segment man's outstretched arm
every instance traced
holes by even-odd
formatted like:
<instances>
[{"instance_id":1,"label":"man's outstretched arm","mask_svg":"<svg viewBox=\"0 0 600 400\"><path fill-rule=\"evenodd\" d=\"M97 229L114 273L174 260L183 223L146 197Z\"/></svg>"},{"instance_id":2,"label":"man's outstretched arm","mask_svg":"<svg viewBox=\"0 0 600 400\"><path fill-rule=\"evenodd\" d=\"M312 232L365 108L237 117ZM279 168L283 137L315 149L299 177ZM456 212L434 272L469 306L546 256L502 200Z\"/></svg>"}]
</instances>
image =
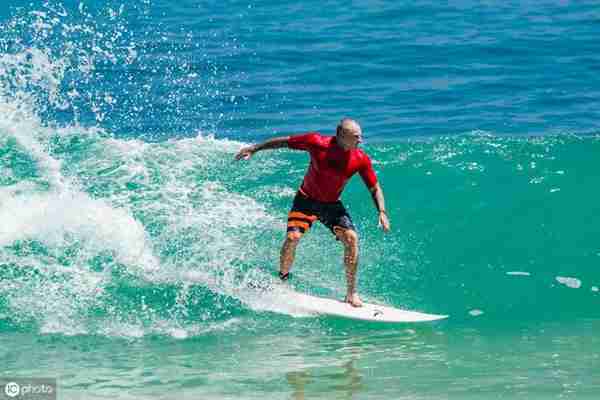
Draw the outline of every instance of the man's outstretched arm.
<instances>
[{"instance_id":1,"label":"man's outstretched arm","mask_svg":"<svg viewBox=\"0 0 600 400\"><path fill-rule=\"evenodd\" d=\"M262 150L273 149L288 147L288 141L290 138L290 136L286 136L284 137L278 137L267 140L261 143L242 148L236 155L235 158L237 160L243 159L247 160L255 153Z\"/></svg>"},{"instance_id":2,"label":"man's outstretched arm","mask_svg":"<svg viewBox=\"0 0 600 400\"><path fill-rule=\"evenodd\" d=\"M385 202L383 192L379 183L376 183L370 190L372 198L379 213L379 224L386 233L390 230L390 224L387 215L385 207Z\"/></svg>"}]
</instances>

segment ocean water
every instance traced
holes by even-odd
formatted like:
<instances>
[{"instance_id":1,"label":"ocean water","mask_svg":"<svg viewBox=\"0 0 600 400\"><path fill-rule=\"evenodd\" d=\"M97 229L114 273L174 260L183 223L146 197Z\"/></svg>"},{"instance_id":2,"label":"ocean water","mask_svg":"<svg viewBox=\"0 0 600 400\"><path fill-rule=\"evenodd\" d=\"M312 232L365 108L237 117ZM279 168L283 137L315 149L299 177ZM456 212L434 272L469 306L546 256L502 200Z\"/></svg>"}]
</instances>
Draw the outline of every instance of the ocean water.
<instances>
[{"instance_id":1,"label":"ocean water","mask_svg":"<svg viewBox=\"0 0 600 400\"><path fill-rule=\"evenodd\" d=\"M593 1L427 1L279 2L131 0L127 1L3 1L0 14L0 378L56 377L59 399L496 399L597 399L600 395L600 99L600 3ZM259 153L246 163L232 160L242 146L274 136L317 130L329 135L343 116L355 117L363 126L365 151L371 156L384 192L393 230L386 235L378 229L375 209L360 179L352 179L342 197L360 232L359 290L364 300L450 317L432 323L387 325L300 314L289 300L248 288L271 280L277 268L288 208L308 164L307 154L283 150ZM343 250L323 226L316 225L299 246L292 285L299 291L338 298L344 297Z\"/></svg>"}]
</instances>

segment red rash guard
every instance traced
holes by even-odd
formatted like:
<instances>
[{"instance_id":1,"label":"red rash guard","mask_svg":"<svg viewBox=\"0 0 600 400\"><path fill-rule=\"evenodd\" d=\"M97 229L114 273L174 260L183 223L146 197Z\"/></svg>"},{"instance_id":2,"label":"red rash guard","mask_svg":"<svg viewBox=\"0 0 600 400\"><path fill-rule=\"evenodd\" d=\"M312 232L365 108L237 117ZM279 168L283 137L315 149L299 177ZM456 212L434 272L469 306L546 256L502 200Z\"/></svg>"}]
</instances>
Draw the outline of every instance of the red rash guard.
<instances>
[{"instance_id":1,"label":"red rash guard","mask_svg":"<svg viewBox=\"0 0 600 400\"><path fill-rule=\"evenodd\" d=\"M377 182L377 178L373 169L370 158L360 149L345 150L337 145L335 136L324 136L316 132L312 132L307 134L289 137L288 148L308 151L311 157L311 161L300 190L305 193L308 197L321 202L337 202L348 180L358 171L363 181L369 189L373 188Z\"/></svg>"}]
</instances>

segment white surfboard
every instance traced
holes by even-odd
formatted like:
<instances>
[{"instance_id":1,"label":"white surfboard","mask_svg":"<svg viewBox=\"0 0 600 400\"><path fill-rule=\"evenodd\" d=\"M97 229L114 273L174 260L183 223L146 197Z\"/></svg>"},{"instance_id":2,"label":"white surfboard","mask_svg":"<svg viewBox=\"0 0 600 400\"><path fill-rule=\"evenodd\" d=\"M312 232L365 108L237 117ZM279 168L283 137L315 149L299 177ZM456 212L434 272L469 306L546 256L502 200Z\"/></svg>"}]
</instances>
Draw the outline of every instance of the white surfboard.
<instances>
[{"instance_id":1,"label":"white surfboard","mask_svg":"<svg viewBox=\"0 0 600 400\"><path fill-rule=\"evenodd\" d=\"M389 306L367 303L363 303L363 307L355 307L341 300L319 297L297 292L286 283L274 279L268 282L260 281L247 282L247 288L260 291L262 294L258 296L253 296L253 303L271 311L288 313L290 311L304 316L313 315L327 315L350 319L390 323L408 323L434 321L447 318L447 315L429 314L395 308Z\"/></svg>"},{"instance_id":2,"label":"white surfboard","mask_svg":"<svg viewBox=\"0 0 600 400\"><path fill-rule=\"evenodd\" d=\"M313 314L328 315L357 320L373 321L389 323L408 323L433 321L443 319L449 317L446 315L441 315L429 314L395 308L376 304L364 303L362 307L355 307L340 300L318 297L300 293L290 290L290 294L293 293L290 300L294 301L294 306L303 311Z\"/></svg>"}]
</instances>

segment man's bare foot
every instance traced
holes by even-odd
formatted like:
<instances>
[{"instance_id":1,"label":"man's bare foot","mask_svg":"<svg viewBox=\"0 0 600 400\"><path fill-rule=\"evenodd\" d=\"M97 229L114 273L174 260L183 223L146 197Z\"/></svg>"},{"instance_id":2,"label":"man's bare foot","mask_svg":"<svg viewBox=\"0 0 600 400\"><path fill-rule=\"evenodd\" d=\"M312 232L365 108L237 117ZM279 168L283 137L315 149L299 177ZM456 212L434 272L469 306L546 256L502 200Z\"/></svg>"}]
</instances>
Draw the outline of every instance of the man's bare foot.
<instances>
[{"instance_id":1,"label":"man's bare foot","mask_svg":"<svg viewBox=\"0 0 600 400\"><path fill-rule=\"evenodd\" d=\"M348 303L354 307L360 307L364 304L363 303L359 297L358 294L355 293L351 295L347 295L344 301L347 303Z\"/></svg>"}]
</instances>

